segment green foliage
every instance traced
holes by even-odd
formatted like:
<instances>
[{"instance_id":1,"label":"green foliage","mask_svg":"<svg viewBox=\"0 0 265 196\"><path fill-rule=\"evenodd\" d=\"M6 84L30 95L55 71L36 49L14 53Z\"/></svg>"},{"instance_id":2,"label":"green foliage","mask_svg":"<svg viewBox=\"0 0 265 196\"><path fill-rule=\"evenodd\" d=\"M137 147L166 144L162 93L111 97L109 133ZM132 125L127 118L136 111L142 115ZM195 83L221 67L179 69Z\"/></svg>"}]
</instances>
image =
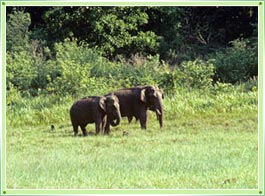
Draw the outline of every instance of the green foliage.
<instances>
[{"instance_id":1,"label":"green foliage","mask_svg":"<svg viewBox=\"0 0 265 196\"><path fill-rule=\"evenodd\" d=\"M212 79L215 81L235 83L240 81L244 82L257 75L257 38L256 11L253 7L245 8L203 8L157 7L65 7L39 8L43 15L40 24L36 24L36 19L33 10L29 8L8 9L7 32L7 85L8 89L12 86L20 91L21 95L28 94L36 96L41 94L58 92L57 93L76 95L86 91L98 93L97 86L108 91L116 88L147 84L155 84L161 86L169 93L174 93L178 87L205 88L211 87ZM224 17L215 13L222 13L227 11L241 20L241 13L247 21L252 21L254 25L242 34L248 39L237 39L231 43L233 47L223 48L233 36L225 35L230 39L223 44L223 30L213 24L214 19ZM249 26L249 24L242 23L243 26ZM216 61L206 60L211 58ZM204 18L203 22L198 18ZM67 83L67 87L62 85Z\"/></svg>"},{"instance_id":2,"label":"green foliage","mask_svg":"<svg viewBox=\"0 0 265 196\"><path fill-rule=\"evenodd\" d=\"M66 39L65 38L64 42L60 42L55 44L55 46L56 60L61 61L72 61L75 63L79 63L82 65L88 63L92 63L96 65L101 63L103 58L102 59L101 55L94 50L90 49L85 43L80 43L79 45L75 39L72 40Z\"/></svg>"},{"instance_id":3,"label":"green foliage","mask_svg":"<svg viewBox=\"0 0 265 196\"><path fill-rule=\"evenodd\" d=\"M217 83L210 89L196 89L178 88L174 94L168 94L168 98L164 100L165 104L165 108L167 112L167 116L173 118L180 115L183 116L191 114L205 114L205 113L214 115L221 113L243 113L249 110L257 112L258 98L258 92L249 92L242 91L243 86L237 86L235 87L229 84Z\"/></svg>"},{"instance_id":4,"label":"green foliage","mask_svg":"<svg viewBox=\"0 0 265 196\"><path fill-rule=\"evenodd\" d=\"M159 80L159 86L163 87L163 90L168 94L174 94L177 88L178 86L179 88L178 82L181 77L182 76L178 74L176 70L171 70L173 71L168 70L166 71L160 75Z\"/></svg>"},{"instance_id":5,"label":"green foliage","mask_svg":"<svg viewBox=\"0 0 265 196\"><path fill-rule=\"evenodd\" d=\"M76 95L76 93L80 90L78 89L83 90L86 88L86 84L90 75L89 70L85 69L84 69L79 65L73 62L72 62L66 61L68 62L58 62L57 66L60 70L60 77L56 77L50 85L49 84L48 91L50 92L57 93L63 96L64 95L70 93L68 94ZM76 67L73 69L71 68Z\"/></svg>"},{"instance_id":6,"label":"green foliage","mask_svg":"<svg viewBox=\"0 0 265 196\"><path fill-rule=\"evenodd\" d=\"M212 82L212 78L214 75L215 67L211 60L205 62L201 60L195 59L197 60L184 62L181 65L182 79L180 79L180 84L182 84L185 86L195 88L200 88L204 89L211 86Z\"/></svg>"},{"instance_id":7,"label":"green foliage","mask_svg":"<svg viewBox=\"0 0 265 196\"><path fill-rule=\"evenodd\" d=\"M55 45L56 55L56 61L52 62L54 71L51 75L48 75L49 84L47 89L49 93L55 93L61 95L68 95L68 94L76 96L79 95L85 96L87 93L91 94L93 93L98 94L100 89L103 90L107 87L107 83L104 79L99 77L96 75L91 74L93 67L97 67L104 63L103 58L96 53L89 49L83 46L78 46L76 42L71 42L66 39L64 43L59 43Z\"/></svg>"},{"instance_id":8,"label":"green foliage","mask_svg":"<svg viewBox=\"0 0 265 196\"><path fill-rule=\"evenodd\" d=\"M98 48L106 58L113 58L120 53L127 56L137 52L148 54L157 52L159 46L158 43L158 39L157 35L150 31L146 31L141 28L148 23L148 16L144 9L148 8L136 7L66 7L60 7L47 11L43 17L47 25L46 31L49 36L55 36L57 41L63 41L64 38L74 37L78 39L78 41L84 41L90 45Z\"/></svg>"},{"instance_id":9,"label":"green foliage","mask_svg":"<svg viewBox=\"0 0 265 196\"><path fill-rule=\"evenodd\" d=\"M50 76L55 74L56 72L52 62L50 61L45 61L42 59L38 58L34 58L34 63L31 68L36 70L36 74L34 78L32 78L30 87L28 90L31 95L36 96L37 96L46 92L47 88L47 87L49 84L49 80Z\"/></svg>"},{"instance_id":10,"label":"green foliage","mask_svg":"<svg viewBox=\"0 0 265 196\"><path fill-rule=\"evenodd\" d=\"M97 38L99 46L104 53L108 57L112 57L116 56L120 51L127 56L134 53L139 52L146 54L155 53L159 47L158 43L158 38L155 33L149 31L143 32L140 27L147 23L148 23L148 16L142 8L137 8L125 7L121 8L114 7L107 9L107 13L102 15L96 22L95 29L95 33L97 34Z\"/></svg>"},{"instance_id":11,"label":"green foliage","mask_svg":"<svg viewBox=\"0 0 265 196\"><path fill-rule=\"evenodd\" d=\"M91 94L102 94L118 88L149 84L157 85L164 88L165 92L173 95L179 88L214 89L219 85L212 86L213 79L215 81L235 83L240 81L244 82L257 75L257 41L255 37L255 30L252 39L237 39L231 42L232 46L209 55L213 60L200 60L203 56L198 57L191 47L197 43L188 44L184 41L189 31L200 42L205 41L206 46L211 39L205 39L205 33L211 28L207 25L212 21L202 23L202 27L196 26L197 33L190 30L190 26L198 21L190 21L189 16L185 24L181 16L186 16L193 12L197 13L198 9L191 9L156 7L57 7L43 12L43 20L49 22L45 31L40 38L45 40L36 40L43 30L34 28L33 33L28 30L31 21L28 13L14 9L8 16L7 29L8 38L7 43L8 47L7 62L7 91L19 92L21 96L49 94L81 96ZM54 36L57 41L51 49L45 45L50 41L45 35ZM169 55L171 59L165 61L173 64L164 63L159 53ZM250 81L247 89L251 91L255 88ZM115 61L108 60L105 56L120 59ZM158 26L156 30L150 29L150 24ZM15 30L19 32L17 36L12 34ZM82 34L76 26L77 24L82 30ZM35 40L29 40L30 34ZM180 53L175 52L178 48ZM171 66L176 63L180 65ZM176 36L171 40L172 35ZM209 9L204 9L210 13Z\"/></svg>"},{"instance_id":12,"label":"green foliage","mask_svg":"<svg viewBox=\"0 0 265 196\"><path fill-rule=\"evenodd\" d=\"M133 53L141 51L144 54L153 54L157 53L158 49L160 45L159 42L159 38L155 33L151 31L146 31L148 32L138 32L137 36L132 37L133 43L133 51L130 53L134 52Z\"/></svg>"},{"instance_id":13,"label":"green foliage","mask_svg":"<svg viewBox=\"0 0 265 196\"><path fill-rule=\"evenodd\" d=\"M162 86L167 93L171 94L175 94L176 91L180 88L184 88L191 89L189 88L198 89L204 89L204 90L213 88L212 87L212 85L213 77L215 69L212 60L207 61L207 62L200 60L197 59L193 61L184 61L181 65L181 67L178 67L169 69L169 68L161 72L159 73L161 73L159 81L160 86Z\"/></svg>"},{"instance_id":14,"label":"green foliage","mask_svg":"<svg viewBox=\"0 0 265 196\"><path fill-rule=\"evenodd\" d=\"M204 56L217 50L221 47L225 47L229 42L239 37L248 38L254 35L257 23L257 7L173 7L162 6L160 7L129 7L125 6L115 7L97 7L92 6L88 7L55 7L51 9L43 8L43 23L39 24L36 22L44 30L43 34L47 34L47 39L53 42L63 41L65 38L74 37L80 41L84 41L93 46L97 46L103 51L105 56L112 58L119 54L128 57L133 54L137 53L150 54L159 53L160 57L171 64L179 64L184 60L192 60L196 58L200 55ZM216 21L222 21L217 24ZM35 14L32 10L27 9Z\"/></svg>"},{"instance_id":15,"label":"green foliage","mask_svg":"<svg viewBox=\"0 0 265 196\"><path fill-rule=\"evenodd\" d=\"M165 119L173 119L177 116L187 116L191 114L198 115L204 114L215 115L221 113L237 113L241 114L248 111L257 112L258 110L258 91L249 91L245 89L245 84L241 84L237 86L234 86L230 84L216 83L211 89L194 89L177 87L174 91L172 90L166 91L164 102L165 110ZM60 119L65 119L68 123L69 117L69 109L74 101L88 95L102 95L121 87L109 86L109 83L103 83L110 81L103 79L100 81L91 79L87 84L88 87L83 90L85 91L78 91L79 94L73 97L72 95L64 93L50 94L48 96L44 94L34 97L29 96L27 97L21 97L19 91L13 88L9 92L7 98L8 107L7 108L7 121L9 125L20 126L26 126L30 121L32 125L39 125L39 123L50 123L53 121L57 122ZM36 121L35 116L41 115L48 110L53 113L50 117L46 117L47 121L39 119Z\"/></svg>"},{"instance_id":16,"label":"green foliage","mask_svg":"<svg viewBox=\"0 0 265 196\"><path fill-rule=\"evenodd\" d=\"M6 95L6 102L7 106L14 105L18 105L16 104L21 103L22 99L23 99L19 90L13 86L13 84L8 83L8 87L9 89Z\"/></svg>"},{"instance_id":17,"label":"green foliage","mask_svg":"<svg viewBox=\"0 0 265 196\"><path fill-rule=\"evenodd\" d=\"M27 51L21 51L19 52L7 52L6 58L7 66L6 68L7 72L7 79L6 77L7 85L7 90L10 90L11 86L17 89L23 94L30 94L35 96L42 92L44 92L49 82L48 80L48 76L56 74L56 70L55 70L52 61L47 61L42 57L37 54L34 56L31 52Z\"/></svg>"},{"instance_id":18,"label":"green foliage","mask_svg":"<svg viewBox=\"0 0 265 196\"><path fill-rule=\"evenodd\" d=\"M7 28L6 32L7 38L6 37L7 43L7 51L19 52L20 51L27 50L29 46L29 33L28 29L31 23L30 17L30 13L25 13L22 11L14 9L12 13L8 14L7 21Z\"/></svg>"},{"instance_id":19,"label":"green foliage","mask_svg":"<svg viewBox=\"0 0 265 196\"><path fill-rule=\"evenodd\" d=\"M160 55L152 56L145 56L139 53L131 56L130 59L120 58L120 60L115 62L111 62L94 49L90 49L86 44L82 43L78 44L76 40L71 40L67 39L62 43L56 43L55 48L56 59L47 60L40 55L33 55L28 52L24 52L16 53L12 55L8 53L7 58L7 78L8 90L10 85L12 85L22 92L25 91L32 95L38 95L41 93L53 93L65 95L70 94L75 96L96 93L104 93L118 88L151 84L161 86L168 94L174 94L179 87L189 88L208 89L212 88L213 79L216 71L215 64L221 63L219 59L205 61L197 59L193 61L185 61L178 67L172 67L160 59ZM227 53L226 59L229 58Z\"/></svg>"},{"instance_id":20,"label":"green foliage","mask_svg":"<svg viewBox=\"0 0 265 196\"><path fill-rule=\"evenodd\" d=\"M18 90L23 91L28 91L31 86L32 79L37 76L37 71L33 65L35 60L31 57L29 53L25 51L21 51L21 52L11 54L7 52L6 59L7 65L6 69L7 73L7 89L9 89L11 85L12 86L16 87Z\"/></svg>"},{"instance_id":21,"label":"green foliage","mask_svg":"<svg viewBox=\"0 0 265 196\"><path fill-rule=\"evenodd\" d=\"M107 92L118 88L135 86L140 85L154 84L159 84L160 80L160 75L169 70L169 66L160 62L158 55L145 57L138 54L133 56L128 60L120 60L120 62L111 62L99 55L99 54L84 46L79 46L76 42L72 42L66 39L64 43L59 43L55 45L56 53L56 61L52 62L51 69L57 74L50 75L48 81L49 81L48 90L49 93L55 93L64 95L68 94L76 96L77 95L82 95L86 92L90 94L93 93L107 93Z\"/></svg>"},{"instance_id":22,"label":"green foliage","mask_svg":"<svg viewBox=\"0 0 265 196\"><path fill-rule=\"evenodd\" d=\"M249 40L238 39L231 42L232 46L223 51L217 52L215 56L216 74L215 78L218 80L218 79L222 82L237 83L235 82L242 81L246 81L250 78L257 75L258 61L257 51L257 47L255 46L251 46L248 41Z\"/></svg>"},{"instance_id":23,"label":"green foliage","mask_svg":"<svg viewBox=\"0 0 265 196\"><path fill-rule=\"evenodd\" d=\"M126 87L132 86L152 84L158 84L159 82L160 76L167 68L168 70L168 65L162 64L161 64L159 60L159 56L148 56L147 58L139 54L137 54L133 56L126 62L122 62L121 79L123 86L128 86Z\"/></svg>"},{"instance_id":24,"label":"green foliage","mask_svg":"<svg viewBox=\"0 0 265 196\"><path fill-rule=\"evenodd\" d=\"M47 84L48 84L47 77L53 71L49 61L46 60L51 57L51 53L49 48L44 46L43 41L35 40L30 40L31 33L28 29L31 23L30 14L23 11L23 9L13 9L11 13L8 15L7 24L7 66L6 68L7 72L7 94L12 93L16 91L20 91L21 95L37 95L46 88Z\"/></svg>"},{"instance_id":25,"label":"green foliage","mask_svg":"<svg viewBox=\"0 0 265 196\"><path fill-rule=\"evenodd\" d=\"M254 77L252 78L251 78L247 81L241 84L240 86L242 86L245 91L252 91L254 92L258 91L258 77Z\"/></svg>"}]
</instances>

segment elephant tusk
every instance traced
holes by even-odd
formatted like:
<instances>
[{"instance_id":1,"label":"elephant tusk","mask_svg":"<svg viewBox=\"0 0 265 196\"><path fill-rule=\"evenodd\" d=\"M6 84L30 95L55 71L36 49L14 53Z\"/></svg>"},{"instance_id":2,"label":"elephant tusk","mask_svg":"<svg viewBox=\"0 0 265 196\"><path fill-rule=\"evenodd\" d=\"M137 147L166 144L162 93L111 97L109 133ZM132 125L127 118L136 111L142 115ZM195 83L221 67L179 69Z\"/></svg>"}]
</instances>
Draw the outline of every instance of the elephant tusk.
<instances>
[{"instance_id":1,"label":"elephant tusk","mask_svg":"<svg viewBox=\"0 0 265 196\"><path fill-rule=\"evenodd\" d=\"M161 112L157 109L156 108L156 113L159 115L161 115Z\"/></svg>"},{"instance_id":2,"label":"elephant tusk","mask_svg":"<svg viewBox=\"0 0 265 196\"><path fill-rule=\"evenodd\" d=\"M116 126L120 124L120 119L115 119L110 122L111 126Z\"/></svg>"}]
</instances>

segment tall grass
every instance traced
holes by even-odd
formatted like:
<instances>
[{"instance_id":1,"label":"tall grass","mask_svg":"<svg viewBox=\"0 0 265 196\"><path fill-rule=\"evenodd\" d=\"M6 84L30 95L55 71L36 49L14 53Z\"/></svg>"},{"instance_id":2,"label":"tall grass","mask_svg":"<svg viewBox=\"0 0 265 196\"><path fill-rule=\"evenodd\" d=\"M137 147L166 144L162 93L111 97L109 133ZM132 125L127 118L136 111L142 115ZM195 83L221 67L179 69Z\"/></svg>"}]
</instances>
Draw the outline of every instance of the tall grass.
<instances>
[{"instance_id":1,"label":"tall grass","mask_svg":"<svg viewBox=\"0 0 265 196\"><path fill-rule=\"evenodd\" d=\"M185 118L191 115L210 114L214 115L221 113L242 113L250 111L257 112L258 96L258 91L243 91L241 87L230 86L225 88L216 87L208 90L180 88L176 89L174 94L167 94L164 100L165 112L165 119L173 119L177 116L184 116ZM69 110L74 101L91 93L85 92L78 98L67 95L69 96L64 96L56 95L32 97L21 99L14 104L7 105L7 126L12 127L34 125L69 124ZM106 89L102 94L109 93Z\"/></svg>"}]
</instances>

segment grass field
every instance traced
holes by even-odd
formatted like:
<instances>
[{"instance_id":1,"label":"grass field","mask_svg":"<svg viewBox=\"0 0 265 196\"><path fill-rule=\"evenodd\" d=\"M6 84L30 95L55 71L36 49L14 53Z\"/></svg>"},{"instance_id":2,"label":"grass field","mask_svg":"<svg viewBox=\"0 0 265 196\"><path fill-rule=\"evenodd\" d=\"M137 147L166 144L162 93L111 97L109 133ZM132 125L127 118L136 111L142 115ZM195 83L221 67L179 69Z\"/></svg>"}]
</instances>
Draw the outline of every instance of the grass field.
<instances>
[{"instance_id":1,"label":"grass field","mask_svg":"<svg viewBox=\"0 0 265 196\"><path fill-rule=\"evenodd\" d=\"M150 189L154 188L169 189L258 189L258 127L257 104L257 93L241 93L232 95L227 93L215 95L211 97L194 92L186 95L180 94L164 100L166 110L165 115L164 128L160 129L154 113L150 112L150 116L147 130L141 130L138 122L127 123L127 119L123 119L118 127L113 128L110 136L94 135L94 125L87 125L89 132L89 137L73 137L73 134L68 112L71 102L66 103L61 106L55 104L48 107L44 103L43 110L23 107L16 111L12 110L7 110L7 130L6 145L7 149L6 172L6 183L8 189L41 189L45 188L66 189ZM50 128L51 122L56 126L54 132ZM129 135L123 136L124 130Z\"/></svg>"}]
</instances>

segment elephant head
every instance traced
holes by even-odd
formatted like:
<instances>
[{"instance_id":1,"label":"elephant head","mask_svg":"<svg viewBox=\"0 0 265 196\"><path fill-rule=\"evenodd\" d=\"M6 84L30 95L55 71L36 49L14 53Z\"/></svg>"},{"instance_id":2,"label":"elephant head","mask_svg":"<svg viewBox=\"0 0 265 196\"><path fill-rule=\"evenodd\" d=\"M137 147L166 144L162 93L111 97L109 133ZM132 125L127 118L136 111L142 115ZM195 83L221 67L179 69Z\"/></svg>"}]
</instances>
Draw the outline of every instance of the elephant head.
<instances>
[{"instance_id":1,"label":"elephant head","mask_svg":"<svg viewBox=\"0 0 265 196\"><path fill-rule=\"evenodd\" d=\"M154 111L156 114L159 121L160 126L162 129L163 125L163 107L162 100L164 97L164 95L163 90L153 86L145 86L141 91L141 102L142 100L145 104L146 103L150 110Z\"/></svg>"},{"instance_id":2,"label":"elephant head","mask_svg":"<svg viewBox=\"0 0 265 196\"><path fill-rule=\"evenodd\" d=\"M107 117L110 121L110 123L112 126L116 126L119 125L121 118L119 102L118 97L112 94L102 98L102 101L100 101L100 106L103 108L107 115Z\"/></svg>"}]
</instances>

